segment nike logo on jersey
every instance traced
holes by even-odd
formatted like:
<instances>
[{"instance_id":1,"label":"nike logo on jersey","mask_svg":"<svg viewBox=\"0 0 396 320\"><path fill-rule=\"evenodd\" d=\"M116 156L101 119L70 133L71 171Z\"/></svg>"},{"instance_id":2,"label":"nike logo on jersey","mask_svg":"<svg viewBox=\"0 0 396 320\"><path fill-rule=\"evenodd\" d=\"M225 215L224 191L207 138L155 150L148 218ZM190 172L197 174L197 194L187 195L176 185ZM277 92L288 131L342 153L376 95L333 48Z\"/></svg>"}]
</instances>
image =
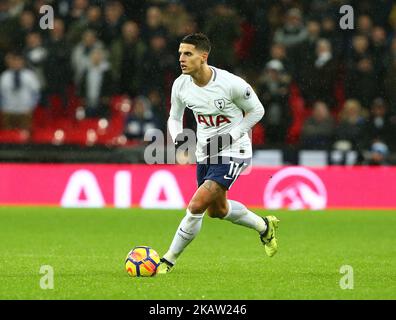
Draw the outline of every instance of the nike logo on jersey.
<instances>
[{"instance_id":1,"label":"nike logo on jersey","mask_svg":"<svg viewBox=\"0 0 396 320\"><path fill-rule=\"evenodd\" d=\"M191 109L192 108L196 105L191 105L187 104L187 107Z\"/></svg>"},{"instance_id":2,"label":"nike logo on jersey","mask_svg":"<svg viewBox=\"0 0 396 320\"><path fill-rule=\"evenodd\" d=\"M229 180L233 179L233 177L229 177L226 175L224 175L224 179Z\"/></svg>"}]
</instances>

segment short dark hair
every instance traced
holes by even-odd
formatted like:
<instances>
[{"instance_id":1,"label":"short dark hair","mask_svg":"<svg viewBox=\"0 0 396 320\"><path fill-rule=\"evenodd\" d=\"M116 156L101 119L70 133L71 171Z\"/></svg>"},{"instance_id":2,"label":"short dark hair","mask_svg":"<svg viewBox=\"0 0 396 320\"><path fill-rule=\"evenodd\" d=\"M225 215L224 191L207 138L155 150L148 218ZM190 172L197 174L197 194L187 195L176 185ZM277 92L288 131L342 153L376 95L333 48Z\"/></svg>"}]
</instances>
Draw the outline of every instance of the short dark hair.
<instances>
[{"instance_id":1,"label":"short dark hair","mask_svg":"<svg viewBox=\"0 0 396 320\"><path fill-rule=\"evenodd\" d=\"M181 43L185 43L194 45L196 48L207 52L210 53L211 48L211 44L209 39L205 34L201 33L194 33L186 36L181 40Z\"/></svg>"}]
</instances>

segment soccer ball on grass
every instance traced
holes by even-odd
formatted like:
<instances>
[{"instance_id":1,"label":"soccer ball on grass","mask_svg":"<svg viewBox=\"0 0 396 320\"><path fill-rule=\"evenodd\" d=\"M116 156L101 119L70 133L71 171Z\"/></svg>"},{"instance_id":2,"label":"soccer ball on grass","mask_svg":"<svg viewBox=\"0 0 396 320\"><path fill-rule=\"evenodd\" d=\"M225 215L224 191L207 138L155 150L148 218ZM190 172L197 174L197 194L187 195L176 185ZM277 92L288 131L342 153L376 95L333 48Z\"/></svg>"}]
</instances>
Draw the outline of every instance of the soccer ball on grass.
<instances>
[{"instance_id":1,"label":"soccer ball on grass","mask_svg":"<svg viewBox=\"0 0 396 320\"><path fill-rule=\"evenodd\" d=\"M150 247L146 246L137 246L131 250L128 254L126 258L125 265L126 270L129 275L133 277L144 277L153 276L157 273L157 269L159 265L160 259L159 255L155 250Z\"/></svg>"}]
</instances>

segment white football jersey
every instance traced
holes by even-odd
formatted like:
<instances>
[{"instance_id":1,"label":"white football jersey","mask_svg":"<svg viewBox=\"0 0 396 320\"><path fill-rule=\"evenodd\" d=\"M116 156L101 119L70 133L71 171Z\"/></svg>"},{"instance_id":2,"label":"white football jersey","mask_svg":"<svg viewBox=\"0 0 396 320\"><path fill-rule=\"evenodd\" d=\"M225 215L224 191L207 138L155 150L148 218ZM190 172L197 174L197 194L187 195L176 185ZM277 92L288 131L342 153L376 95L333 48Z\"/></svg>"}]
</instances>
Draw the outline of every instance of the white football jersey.
<instances>
[{"instance_id":1,"label":"white football jersey","mask_svg":"<svg viewBox=\"0 0 396 320\"><path fill-rule=\"evenodd\" d=\"M173 140L175 140L177 134L183 130L181 125L176 129L171 130L171 120L182 123L185 106L193 111L197 124L197 140L196 155L197 161L203 161L207 156L205 150L208 138L216 135L230 133L233 139L232 146L224 149L219 155L221 156L241 158L248 158L252 157L252 148L251 141L248 135L249 130L261 119L264 114L264 109L253 89L245 80L227 71L210 66L212 73L212 77L208 84L202 87L195 84L189 75L180 75L173 83L171 99L171 107L169 121L169 128Z\"/></svg>"}]
</instances>

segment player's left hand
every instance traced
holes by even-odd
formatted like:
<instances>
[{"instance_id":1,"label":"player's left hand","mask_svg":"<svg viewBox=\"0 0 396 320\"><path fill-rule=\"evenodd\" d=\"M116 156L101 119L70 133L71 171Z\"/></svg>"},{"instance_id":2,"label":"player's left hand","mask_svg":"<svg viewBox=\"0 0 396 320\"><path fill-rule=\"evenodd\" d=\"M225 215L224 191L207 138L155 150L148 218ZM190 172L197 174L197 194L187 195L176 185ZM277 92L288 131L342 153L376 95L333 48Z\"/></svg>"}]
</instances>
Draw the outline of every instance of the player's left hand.
<instances>
[{"instance_id":1,"label":"player's left hand","mask_svg":"<svg viewBox=\"0 0 396 320\"><path fill-rule=\"evenodd\" d=\"M207 143L204 148L205 151L212 156L211 152L216 152L216 154L220 152L231 145L233 142L232 136L231 135L227 133L228 134L222 134L213 136L207 139Z\"/></svg>"}]
</instances>

